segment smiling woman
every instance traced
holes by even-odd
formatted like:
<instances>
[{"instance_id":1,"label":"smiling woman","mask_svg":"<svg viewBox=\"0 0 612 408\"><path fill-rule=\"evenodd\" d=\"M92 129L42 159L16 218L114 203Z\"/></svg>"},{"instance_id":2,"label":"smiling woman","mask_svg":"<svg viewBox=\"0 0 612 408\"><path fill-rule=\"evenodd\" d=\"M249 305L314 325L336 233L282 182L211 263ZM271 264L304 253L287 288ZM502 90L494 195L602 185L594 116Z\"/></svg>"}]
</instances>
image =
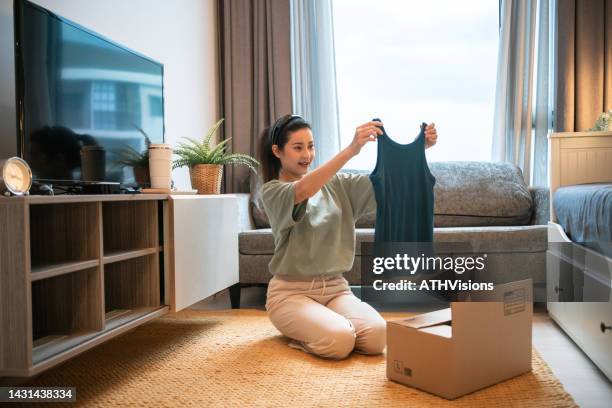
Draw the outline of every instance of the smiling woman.
<instances>
[{"instance_id":1,"label":"smiling woman","mask_svg":"<svg viewBox=\"0 0 612 408\"><path fill-rule=\"evenodd\" d=\"M419 123L437 118L436 124L447 136L443 145L428 153L428 160L436 161L455 160L490 160L491 143L497 62L499 5L497 0L472 0L465 2L450 0L423 1L369 0L333 0L334 41L341 140L344 145L351 140L350 125L378 116L385 117L386 129L394 135L399 143L408 143L418 128L414 126L400 135L398 130L407 128L406 123ZM375 165L376 149L367 145L363 153L348 163L347 168L370 169ZM373 14L377 17L374 24L362 24L372 20Z\"/></svg>"},{"instance_id":2,"label":"smiling woman","mask_svg":"<svg viewBox=\"0 0 612 408\"><path fill-rule=\"evenodd\" d=\"M346 162L360 153L363 146L383 135L382 121L367 122L356 128L352 141L330 160L310 172L309 167L315 157L315 148L310 124L298 115L285 115L260 134L260 161L263 175L262 202L271 226L275 249L268 268L274 277L270 280L267 293L266 309L271 321L280 332L292 339L292 346L322 357L343 359L354 350L367 354L381 354L386 346L386 322L376 310L353 294L343 273L351 270L355 257L355 221L364 215L374 213L377 206L373 186L368 174L351 174L338 172ZM436 127L432 124L422 131L429 147L437 142Z\"/></svg>"},{"instance_id":3,"label":"smiling woman","mask_svg":"<svg viewBox=\"0 0 612 408\"><path fill-rule=\"evenodd\" d=\"M376 203L371 182L366 174L342 174L337 172L352 157L359 154L363 145L381 135L380 122L368 122L357 128L352 142L332 159L312 171L308 169L315 156L315 149L310 124L298 115L287 115L280 118L260 135L260 160L263 176L262 201L273 233L275 249L269 268L273 276L268 287L266 309L272 322L281 333L292 339L292 346L322 357L340 359L346 357L354 350L368 354L379 354L385 349L385 322L375 309L355 296L342 274L351 269L355 255L355 220L363 215L376 211Z\"/></svg>"}]
</instances>

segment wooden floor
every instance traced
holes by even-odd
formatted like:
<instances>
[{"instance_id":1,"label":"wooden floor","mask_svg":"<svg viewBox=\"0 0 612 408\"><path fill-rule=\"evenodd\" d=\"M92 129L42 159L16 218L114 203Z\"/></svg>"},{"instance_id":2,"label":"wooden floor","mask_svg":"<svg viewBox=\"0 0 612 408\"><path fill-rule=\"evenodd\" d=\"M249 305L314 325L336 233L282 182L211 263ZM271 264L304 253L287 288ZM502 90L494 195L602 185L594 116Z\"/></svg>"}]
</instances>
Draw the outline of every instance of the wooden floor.
<instances>
[{"instance_id":1,"label":"wooden floor","mask_svg":"<svg viewBox=\"0 0 612 408\"><path fill-rule=\"evenodd\" d=\"M543 358L548 364L567 390L581 407L591 408L608 407L612 406L612 384L563 331L556 324L548 315L544 304L537 304L534 310L533 329L533 344ZM265 289L260 287L243 288L241 303L243 308L265 309ZM193 309L225 309L230 307L228 291L223 291L214 296L192 306Z\"/></svg>"}]
</instances>

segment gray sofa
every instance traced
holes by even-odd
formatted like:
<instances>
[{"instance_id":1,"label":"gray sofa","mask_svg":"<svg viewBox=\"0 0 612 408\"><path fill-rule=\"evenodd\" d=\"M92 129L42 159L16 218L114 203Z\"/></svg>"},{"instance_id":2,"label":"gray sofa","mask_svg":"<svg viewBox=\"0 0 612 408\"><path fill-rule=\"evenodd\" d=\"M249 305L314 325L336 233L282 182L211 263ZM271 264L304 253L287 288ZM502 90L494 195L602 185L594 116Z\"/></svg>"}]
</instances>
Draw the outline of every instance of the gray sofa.
<instances>
[{"instance_id":1,"label":"gray sofa","mask_svg":"<svg viewBox=\"0 0 612 408\"><path fill-rule=\"evenodd\" d=\"M435 177L434 241L468 243L472 251L487 253L487 267L476 278L497 283L532 277L534 284L534 296L536 300L545 294L545 255L547 247L547 223L549 219L549 193L547 188L532 188L525 185L520 168L507 163L465 162L433 162L428 166ZM271 277L267 267L274 251L273 237L268 221L260 201L261 182L256 179L250 183L252 194L238 194L240 206L239 265L240 283L230 288L232 307L239 307L240 288L246 285L266 285ZM373 242L375 215L361 217L356 223L356 257L352 269L344 274L351 284L360 285L360 274L361 242Z\"/></svg>"}]
</instances>

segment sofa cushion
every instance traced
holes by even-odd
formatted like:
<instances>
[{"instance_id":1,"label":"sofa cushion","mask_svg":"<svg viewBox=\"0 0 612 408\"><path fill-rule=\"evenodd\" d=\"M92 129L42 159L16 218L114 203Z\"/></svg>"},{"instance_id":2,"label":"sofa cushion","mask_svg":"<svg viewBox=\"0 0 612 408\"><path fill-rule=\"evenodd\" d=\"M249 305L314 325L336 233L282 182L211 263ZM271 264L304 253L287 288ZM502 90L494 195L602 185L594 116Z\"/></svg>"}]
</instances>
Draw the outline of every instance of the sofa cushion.
<instances>
[{"instance_id":1,"label":"sofa cushion","mask_svg":"<svg viewBox=\"0 0 612 408\"><path fill-rule=\"evenodd\" d=\"M465 243L471 246L470 252L502 253L509 252L542 252L547 250L547 225L531 225L527 226L460 227L448 228L434 228L434 242L444 242ZM267 228L240 232L239 237L239 253L246 255L272 255L274 251L274 244L271 229ZM361 242L374 242L374 228L358 228L356 232L356 256L361 255Z\"/></svg>"},{"instance_id":2,"label":"sofa cushion","mask_svg":"<svg viewBox=\"0 0 612 408\"><path fill-rule=\"evenodd\" d=\"M437 162L430 165L431 171L436 178L435 195L435 226L443 227L507 225L525 225L529 223L533 209L533 201L520 169L513 164L498 162L458 162Z\"/></svg>"},{"instance_id":3,"label":"sofa cushion","mask_svg":"<svg viewBox=\"0 0 612 408\"><path fill-rule=\"evenodd\" d=\"M533 209L533 199L519 168L511 163L493 162L452 161L454 162L433 162L428 165L432 173L436 178L435 193L434 226L439 227L492 226L527 225L531 221ZM251 208L253 219L257 228L269 228L269 223L261 202L261 179L252 183ZM375 224L375 214L370 214L362 217L356 221L356 228L373 228ZM342 172L369 174L367 170L351 170L343 169Z\"/></svg>"},{"instance_id":4,"label":"sofa cushion","mask_svg":"<svg viewBox=\"0 0 612 408\"><path fill-rule=\"evenodd\" d=\"M263 228L259 229L244 231L239 233L239 253L253 255L263 254L272 255L274 252L274 241L271 228Z\"/></svg>"}]
</instances>

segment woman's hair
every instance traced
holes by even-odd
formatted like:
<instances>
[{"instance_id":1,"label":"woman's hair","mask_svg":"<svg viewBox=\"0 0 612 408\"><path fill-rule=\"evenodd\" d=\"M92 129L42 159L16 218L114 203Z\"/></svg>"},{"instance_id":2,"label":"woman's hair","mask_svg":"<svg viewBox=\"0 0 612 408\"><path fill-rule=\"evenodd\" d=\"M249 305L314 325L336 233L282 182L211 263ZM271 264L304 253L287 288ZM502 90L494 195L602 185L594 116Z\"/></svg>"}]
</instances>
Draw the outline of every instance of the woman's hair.
<instances>
[{"instance_id":1,"label":"woman's hair","mask_svg":"<svg viewBox=\"0 0 612 408\"><path fill-rule=\"evenodd\" d=\"M311 125L299 115L286 115L277 119L273 125L263 130L260 135L259 146L259 160L263 176L264 183L278 178L281 167L281 161L272 153L272 145L276 144L281 151L288 141L290 133L305 128L311 129Z\"/></svg>"}]
</instances>

